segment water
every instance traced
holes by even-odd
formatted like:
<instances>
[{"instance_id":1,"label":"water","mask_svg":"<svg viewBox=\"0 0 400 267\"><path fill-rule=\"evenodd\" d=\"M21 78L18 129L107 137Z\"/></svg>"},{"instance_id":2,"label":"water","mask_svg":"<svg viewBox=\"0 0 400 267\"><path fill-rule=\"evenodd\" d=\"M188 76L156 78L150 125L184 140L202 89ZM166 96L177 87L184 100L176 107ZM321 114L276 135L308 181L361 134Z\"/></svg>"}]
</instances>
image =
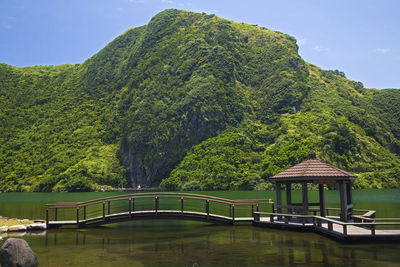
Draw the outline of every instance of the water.
<instances>
[{"instance_id":1,"label":"water","mask_svg":"<svg viewBox=\"0 0 400 267\"><path fill-rule=\"evenodd\" d=\"M400 259L400 243L362 244L343 244L312 233L302 233L254 227L248 224L232 226L216 226L204 223L184 221L158 220L160 221L139 221L108 225L100 228L51 230L22 236L38 255L40 266L227 266L339 266L397 266ZM21 218L44 218L44 204L59 201L81 201L101 197L119 194L115 192L111 193L0 193L0 215ZM376 209L378 217L400 217L400 190L358 190L353 192L355 208L368 209ZM228 191L199 192L199 193L234 199L274 198L274 192L254 191L228 192ZM326 203L328 207L339 207L338 192L329 190L326 194ZM318 192L311 192L310 201L317 200ZM293 192L293 199L299 201L301 192Z\"/></svg>"}]
</instances>

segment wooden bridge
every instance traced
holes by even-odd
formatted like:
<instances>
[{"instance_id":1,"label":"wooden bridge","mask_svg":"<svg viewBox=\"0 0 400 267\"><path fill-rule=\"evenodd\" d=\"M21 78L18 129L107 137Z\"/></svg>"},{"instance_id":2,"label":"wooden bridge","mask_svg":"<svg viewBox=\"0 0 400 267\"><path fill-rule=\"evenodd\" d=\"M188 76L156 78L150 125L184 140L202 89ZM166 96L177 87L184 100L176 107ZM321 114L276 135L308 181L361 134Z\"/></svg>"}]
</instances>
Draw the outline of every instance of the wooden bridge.
<instances>
[{"instance_id":1,"label":"wooden bridge","mask_svg":"<svg viewBox=\"0 0 400 267\"><path fill-rule=\"evenodd\" d=\"M243 200L231 200L217 197L194 194L161 192L159 193L143 193L120 195L92 200L83 202L65 202L46 205L46 223L48 228L57 228L65 226L87 227L126 221L135 220L158 219L177 219L201 221L217 224L233 224L236 222L253 222L253 212L260 211L274 211L273 201L269 199Z\"/></svg>"},{"instance_id":2,"label":"wooden bridge","mask_svg":"<svg viewBox=\"0 0 400 267\"><path fill-rule=\"evenodd\" d=\"M353 209L354 213L350 221L346 222L340 221L340 208L325 208L324 216L319 215L320 209L310 210L312 214L301 214L276 212L273 201L269 199L241 200L233 200L205 195L167 192L158 193L141 193L120 195L81 202L64 202L46 205L46 223L48 228L57 228L67 226L82 228L127 221L138 220L171 219L200 221L216 224L234 224L238 222L247 222L257 226L308 232L315 232L340 241L400 241L400 218L375 218L375 211Z\"/></svg>"}]
</instances>

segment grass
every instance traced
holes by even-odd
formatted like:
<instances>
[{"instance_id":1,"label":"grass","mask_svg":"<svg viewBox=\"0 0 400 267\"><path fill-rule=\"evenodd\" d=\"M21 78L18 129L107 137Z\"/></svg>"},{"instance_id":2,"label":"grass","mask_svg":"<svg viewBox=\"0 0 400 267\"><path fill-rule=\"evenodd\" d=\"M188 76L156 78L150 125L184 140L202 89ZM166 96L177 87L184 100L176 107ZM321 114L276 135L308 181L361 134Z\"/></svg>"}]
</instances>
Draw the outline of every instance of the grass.
<instances>
[{"instance_id":1,"label":"grass","mask_svg":"<svg viewBox=\"0 0 400 267\"><path fill-rule=\"evenodd\" d=\"M31 221L23 221L14 219L0 218L0 227L3 226L21 225L26 225L33 224L33 222Z\"/></svg>"}]
</instances>

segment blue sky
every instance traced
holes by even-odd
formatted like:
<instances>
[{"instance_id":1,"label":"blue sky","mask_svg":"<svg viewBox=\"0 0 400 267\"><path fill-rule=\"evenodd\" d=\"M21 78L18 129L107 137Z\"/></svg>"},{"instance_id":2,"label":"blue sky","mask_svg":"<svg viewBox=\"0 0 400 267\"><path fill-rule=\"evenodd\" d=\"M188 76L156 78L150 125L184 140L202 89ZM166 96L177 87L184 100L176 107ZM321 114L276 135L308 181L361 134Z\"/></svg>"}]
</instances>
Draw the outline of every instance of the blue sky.
<instances>
[{"instance_id":1,"label":"blue sky","mask_svg":"<svg viewBox=\"0 0 400 267\"><path fill-rule=\"evenodd\" d=\"M363 82L367 88L400 88L400 0L337 0L333 1L315 0L248 0L244 1L226 0L0 0L0 62L16 66L53 65L68 63L82 63L127 29L146 24L157 13L168 8L175 8L193 11L210 13L227 19L261 26L292 35L298 40L300 55L307 61L325 69L340 69L350 79Z\"/></svg>"}]
</instances>

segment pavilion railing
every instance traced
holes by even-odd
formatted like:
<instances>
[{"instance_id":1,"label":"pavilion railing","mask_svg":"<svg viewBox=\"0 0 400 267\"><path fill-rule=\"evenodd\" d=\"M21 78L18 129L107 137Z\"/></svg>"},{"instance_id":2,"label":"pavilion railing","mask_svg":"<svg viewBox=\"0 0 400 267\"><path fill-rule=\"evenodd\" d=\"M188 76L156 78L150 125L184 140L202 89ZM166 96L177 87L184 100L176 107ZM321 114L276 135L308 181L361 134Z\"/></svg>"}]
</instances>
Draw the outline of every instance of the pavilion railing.
<instances>
[{"instance_id":1,"label":"pavilion railing","mask_svg":"<svg viewBox=\"0 0 400 267\"><path fill-rule=\"evenodd\" d=\"M344 222L331 218L314 215L289 214L285 213L256 212L254 213L254 221L257 222L263 221L263 217L268 219L269 223L279 222L286 225L294 225L299 226L299 225L311 227L322 230L335 231L341 233L339 234L348 235L348 228L351 226L355 226L370 230L370 235L376 235L376 230L379 229L385 230L392 229L400 230L400 218L374 218L374 221L354 222ZM340 226L335 228L335 225Z\"/></svg>"},{"instance_id":2,"label":"pavilion railing","mask_svg":"<svg viewBox=\"0 0 400 267\"><path fill-rule=\"evenodd\" d=\"M370 219L374 217L376 212L375 210L356 209L352 209L353 216L352 217L364 217L367 221L367 217ZM287 213L302 214L303 210L303 206L301 205L288 205L290 206L285 206L281 208L281 209ZM325 216L340 216L341 209L339 208L325 208ZM320 209L318 208L310 208L308 209L309 213L308 215L320 215Z\"/></svg>"}]
</instances>

